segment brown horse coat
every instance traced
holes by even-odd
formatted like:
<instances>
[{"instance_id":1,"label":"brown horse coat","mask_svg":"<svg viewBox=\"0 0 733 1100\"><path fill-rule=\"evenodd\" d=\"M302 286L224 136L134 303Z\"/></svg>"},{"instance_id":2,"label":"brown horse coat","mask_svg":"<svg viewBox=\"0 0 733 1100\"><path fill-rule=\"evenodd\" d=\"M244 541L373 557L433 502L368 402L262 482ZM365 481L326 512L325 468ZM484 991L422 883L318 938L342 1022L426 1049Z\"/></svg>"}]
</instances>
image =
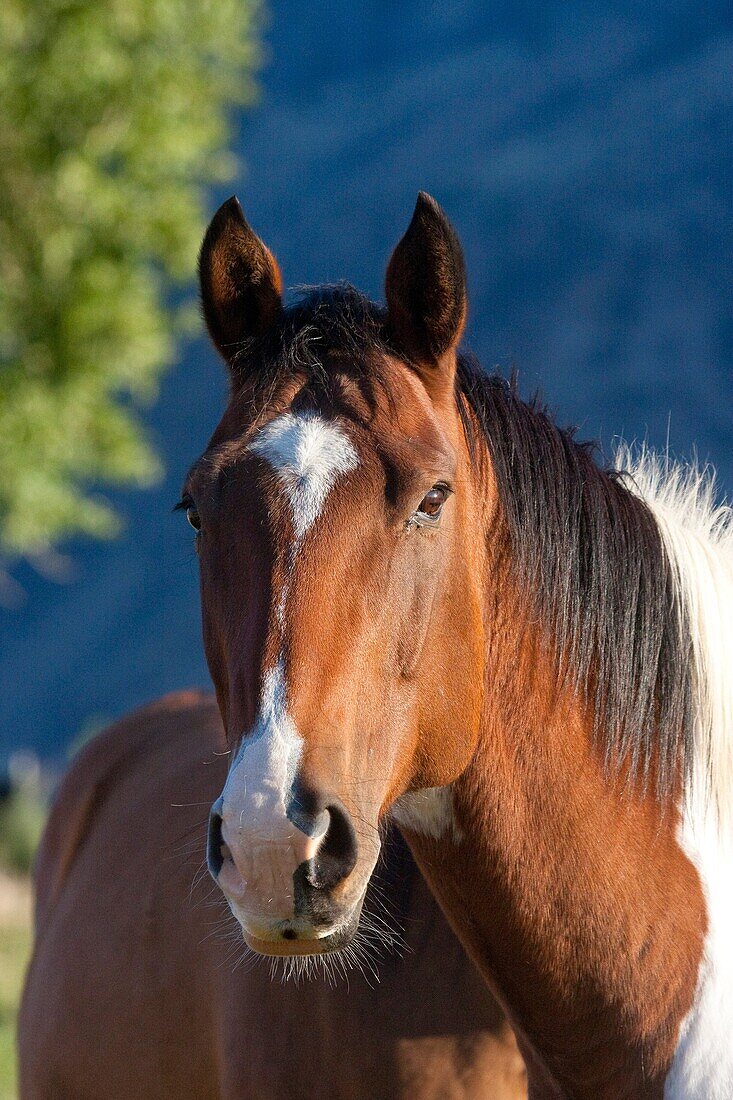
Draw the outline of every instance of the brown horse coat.
<instances>
[{"instance_id":1,"label":"brown horse coat","mask_svg":"<svg viewBox=\"0 0 733 1100\"><path fill-rule=\"evenodd\" d=\"M213 698L189 693L171 696L117 724L86 747L64 778L47 828L37 867L36 943L20 1015L21 1096L27 1100L141 1100L168 1097L274 1100L319 1098L441 1100L466 1097L518 1100L526 1095L525 1071L506 1020L456 942L401 844L392 845L378 875L401 914L408 951L382 959L373 989L358 973L332 987L320 979L298 985L271 980L266 964L235 966L239 951L219 928L222 908L207 876L191 889L203 852L207 811L227 772L221 721Z\"/></svg>"}]
</instances>

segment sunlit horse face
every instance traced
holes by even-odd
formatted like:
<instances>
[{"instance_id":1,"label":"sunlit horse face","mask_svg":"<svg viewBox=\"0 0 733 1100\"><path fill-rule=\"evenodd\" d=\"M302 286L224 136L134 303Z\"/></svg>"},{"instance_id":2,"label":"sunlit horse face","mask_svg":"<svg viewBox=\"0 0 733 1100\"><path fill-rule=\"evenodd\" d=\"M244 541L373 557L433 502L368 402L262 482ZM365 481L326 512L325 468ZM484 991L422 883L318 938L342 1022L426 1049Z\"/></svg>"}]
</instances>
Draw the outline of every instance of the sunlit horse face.
<instances>
[{"instance_id":1,"label":"sunlit horse face","mask_svg":"<svg viewBox=\"0 0 733 1100\"><path fill-rule=\"evenodd\" d=\"M205 648L232 751L228 779L210 814L208 867L226 896L250 946L267 954L320 953L346 944L356 929L367 884L379 855L379 821L404 792L445 786L465 768L476 742L484 645L478 584L485 520L473 491L468 450L454 391L457 345L465 318L465 279L460 245L437 203L421 194L413 218L388 267L384 312L346 287L314 292L286 311L281 302L279 273L273 257L249 227L235 198L220 208L207 233L199 260L203 305L210 335L232 370L231 402L204 455L187 479L183 499L198 538Z\"/></svg>"}]
</instances>

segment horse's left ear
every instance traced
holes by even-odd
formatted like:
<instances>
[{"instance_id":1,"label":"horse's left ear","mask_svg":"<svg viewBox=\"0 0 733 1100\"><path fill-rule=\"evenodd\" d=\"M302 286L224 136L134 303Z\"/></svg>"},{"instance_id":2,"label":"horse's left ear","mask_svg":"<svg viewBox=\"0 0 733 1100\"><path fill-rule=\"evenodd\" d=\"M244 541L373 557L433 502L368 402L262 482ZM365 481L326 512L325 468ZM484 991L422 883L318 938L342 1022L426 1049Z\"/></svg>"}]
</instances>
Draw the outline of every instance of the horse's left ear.
<instances>
[{"instance_id":1,"label":"horse's left ear","mask_svg":"<svg viewBox=\"0 0 733 1100\"><path fill-rule=\"evenodd\" d=\"M465 264L460 242L448 219L436 201L424 192L420 192L410 225L392 255L386 274L386 293L389 328L394 341L420 375L431 394L436 394L447 385L451 387L455 370L455 351L464 328L467 306Z\"/></svg>"}]
</instances>

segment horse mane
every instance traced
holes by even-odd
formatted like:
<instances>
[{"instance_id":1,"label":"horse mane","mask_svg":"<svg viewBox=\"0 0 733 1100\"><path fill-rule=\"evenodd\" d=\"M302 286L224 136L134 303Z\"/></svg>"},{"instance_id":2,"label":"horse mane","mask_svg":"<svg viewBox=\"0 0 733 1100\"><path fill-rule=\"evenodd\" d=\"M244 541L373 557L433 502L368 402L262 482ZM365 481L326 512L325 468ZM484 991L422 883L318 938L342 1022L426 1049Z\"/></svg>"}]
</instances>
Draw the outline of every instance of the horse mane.
<instances>
[{"instance_id":1,"label":"horse mane","mask_svg":"<svg viewBox=\"0 0 733 1100\"><path fill-rule=\"evenodd\" d=\"M596 445L576 442L573 429L561 429L538 399L526 402L519 397L516 382L485 373L472 357L460 357L457 388L475 415L491 458L509 534L514 566L532 607L550 634L561 680L581 691L593 708L595 731L609 764L629 763L630 777L646 784L653 769L657 795L663 799L675 791L681 765L687 799L693 789L699 811L704 813L712 795L719 814L727 813L733 786L733 690L730 680L733 650L733 510L717 502L713 469L676 463L645 448L635 451L622 443L610 468L596 462ZM463 413L470 439L472 425Z\"/></svg>"},{"instance_id":2,"label":"horse mane","mask_svg":"<svg viewBox=\"0 0 733 1100\"><path fill-rule=\"evenodd\" d=\"M461 358L458 385L475 414L488 447L509 534L513 564L532 609L546 628L553 646L560 678L582 692L592 705L596 732L609 763L628 760L633 774L647 778L653 762L660 792L665 794L676 772L675 763L691 754L692 716L691 649L685 615L657 523L646 503L628 490L621 475L596 463L594 445L576 442L573 429L561 429L538 400L521 401L515 382L484 373L473 360Z\"/></svg>"},{"instance_id":3,"label":"horse mane","mask_svg":"<svg viewBox=\"0 0 733 1100\"><path fill-rule=\"evenodd\" d=\"M618 468L624 470L627 487L645 501L655 516L672 569L679 601L685 610L691 645L691 671L693 702L690 773L685 791L685 809L690 819L704 824L712 811L723 826L723 835L733 839L733 681L730 674L733 667L733 508L718 497L714 468L696 463L678 463L643 446L634 451L622 443L614 457Z\"/></svg>"},{"instance_id":4,"label":"horse mane","mask_svg":"<svg viewBox=\"0 0 733 1100\"><path fill-rule=\"evenodd\" d=\"M715 768L726 720L733 729L733 697L722 656L710 653L710 638L725 636L728 668L733 667L733 628L712 621L713 607L726 604L702 574L689 540L704 540L712 556L727 558L728 610L733 609L733 525L730 508L714 506L714 479L711 473L669 463L644 450L637 456L622 448L611 468L596 461L597 446L576 441L573 430L560 428L539 400L522 401L515 382L484 371L473 357L460 355L456 383L456 397L472 455L481 441L488 448L508 529L514 570L531 606L545 628L555 654L559 679L582 693L593 710L595 734L610 767L627 762L630 776L647 784L652 773L659 798L673 794L681 766L687 779L702 750L707 775ZM304 288L299 299L284 312L280 325L263 340L243 345L236 360L258 363L256 392L265 404L285 377L304 374L306 399L332 395L328 353L339 351L339 369L348 364L368 400L393 399L384 354L392 352L385 310L344 282L331 287ZM733 791L733 758L726 772ZM701 605L708 618L700 622Z\"/></svg>"}]
</instances>

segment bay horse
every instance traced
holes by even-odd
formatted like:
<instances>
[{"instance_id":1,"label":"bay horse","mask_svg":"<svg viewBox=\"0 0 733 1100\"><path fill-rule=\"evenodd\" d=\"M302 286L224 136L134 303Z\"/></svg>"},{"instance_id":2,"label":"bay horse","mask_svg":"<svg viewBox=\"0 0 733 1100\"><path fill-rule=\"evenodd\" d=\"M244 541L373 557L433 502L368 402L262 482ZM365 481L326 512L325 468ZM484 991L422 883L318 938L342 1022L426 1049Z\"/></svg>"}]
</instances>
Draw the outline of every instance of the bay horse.
<instances>
[{"instance_id":1,"label":"bay horse","mask_svg":"<svg viewBox=\"0 0 733 1100\"><path fill-rule=\"evenodd\" d=\"M181 505L197 535L206 652L231 751L229 771L209 818L208 864L253 952L290 958L341 952L353 941L386 819L396 820L449 920L508 1014L527 1064L531 1098L733 1098L733 864L730 847L733 771L733 528L729 509L715 507L711 479L643 452L609 470L546 413L458 351L467 309L465 265L458 238L436 201L423 193L386 270L386 308L346 286L313 289L286 306L278 265L232 198L214 216L199 256L202 303L210 336L229 367L232 393L222 420L185 482Z\"/></svg>"},{"instance_id":2,"label":"bay horse","mask_svg":"<svg viewBox=\"0 0 733 1100\"><path fill-rule=\"evenodd\" d=\"M212 696L191 692L170 696L122 720L88 744L68 770L57 794L36 865L36 939L19 1019L20 1089L24 1100L316 1100L326 1097L336 1100L524 1100L527 1079L511 1028L450 929L396 833L392 833L367 906L377 936L385 918L389 929L404 929L400 953L383 954L373 978L369 959L348 979L283 984L243 955L237 927L216 887L213 908L203 856L209 806L226 779L227 748L218 709ZM379 896L388 898L386 915Z\"/></svg>"}]
</instances>

